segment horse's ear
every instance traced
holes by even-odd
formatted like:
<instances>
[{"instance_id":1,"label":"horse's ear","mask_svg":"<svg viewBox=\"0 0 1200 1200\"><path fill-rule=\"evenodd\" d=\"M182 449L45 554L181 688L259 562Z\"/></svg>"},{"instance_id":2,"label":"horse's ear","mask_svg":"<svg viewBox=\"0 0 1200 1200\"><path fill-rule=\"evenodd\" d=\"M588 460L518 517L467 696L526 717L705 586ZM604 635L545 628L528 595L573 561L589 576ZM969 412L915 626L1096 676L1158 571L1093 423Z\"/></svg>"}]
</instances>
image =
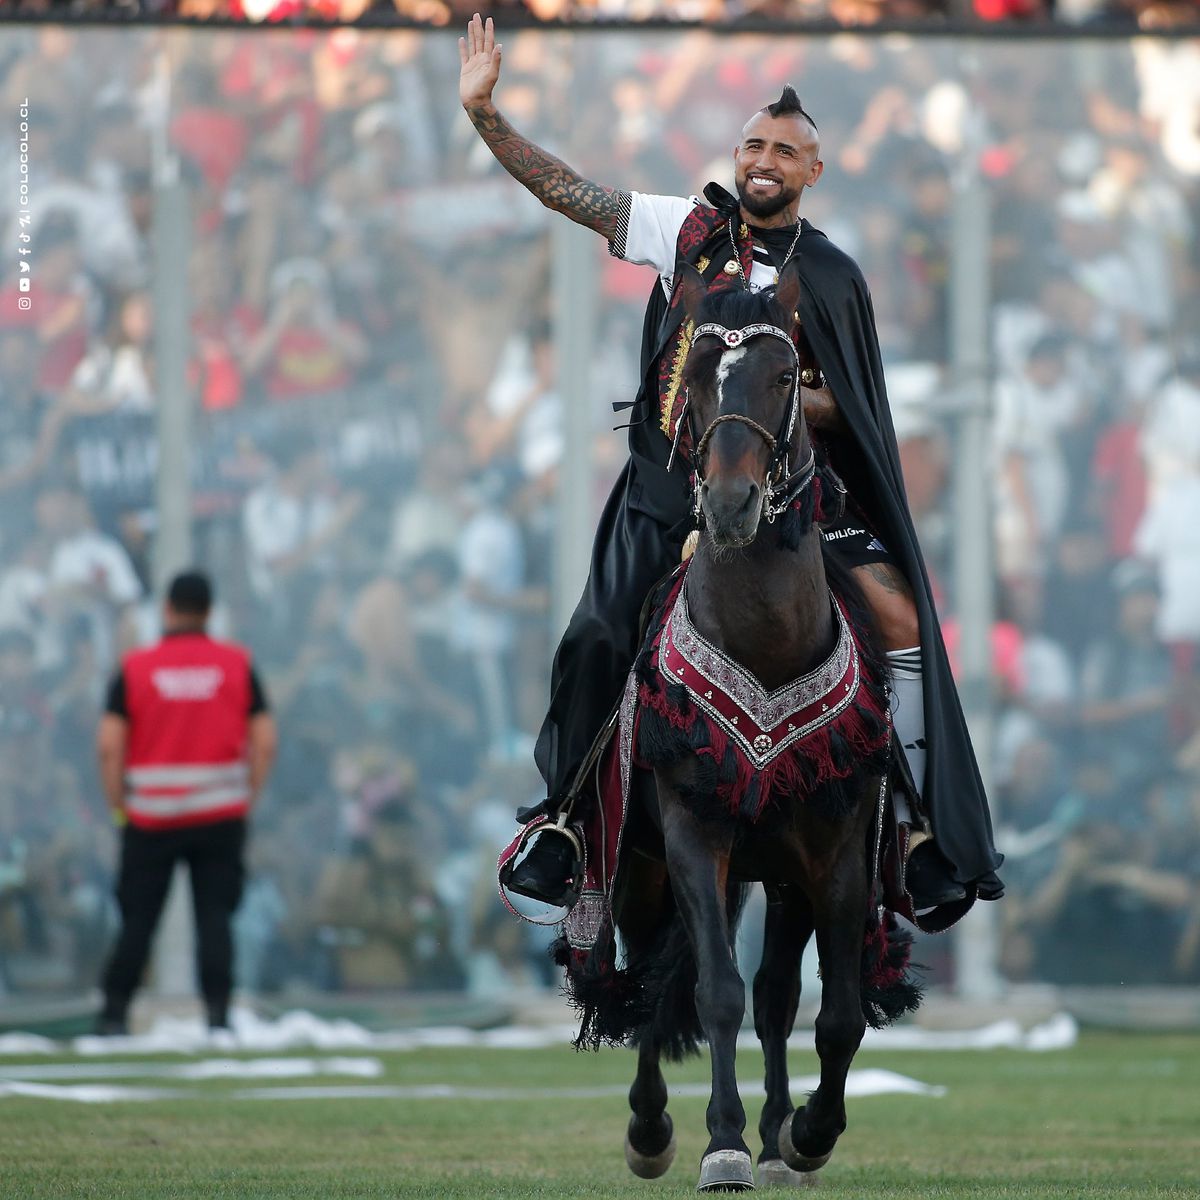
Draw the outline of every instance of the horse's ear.
<instances>
[{"instance_id":1,"label":"horse's ear","mask_svg":"<svg viewBox=\"0 0 1200 1200\"><path fill-rule=\"evenodd\" d=\"M707 295L707 285L701 273L690 263L681 263L677 271L675 285L680 294L686 313L691 320L695 321L701 306Z\"/></svg>"},{"instance_id":2,"label":"horse's ear","mask_svg":"<svg viewBox=\"0 0 1200 1200\"><path fill-rule=\"evenodd\" d=\"M776 287L776 299L791 321L798 321L797 306L802 290L799 262L794 258L788 261L781 272Z\"/></svg>"}]
</instances>

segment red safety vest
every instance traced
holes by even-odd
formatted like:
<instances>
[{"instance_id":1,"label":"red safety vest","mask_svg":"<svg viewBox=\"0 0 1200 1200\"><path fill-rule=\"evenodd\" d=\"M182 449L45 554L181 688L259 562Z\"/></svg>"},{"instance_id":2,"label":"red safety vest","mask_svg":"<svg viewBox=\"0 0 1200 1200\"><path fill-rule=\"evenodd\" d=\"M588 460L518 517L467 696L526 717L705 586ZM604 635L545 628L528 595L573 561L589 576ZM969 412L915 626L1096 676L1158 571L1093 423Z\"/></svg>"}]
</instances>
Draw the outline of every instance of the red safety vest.
<instances>
[{"instance_id":1,"label":"red safety vest","mask_svg":"<svg viewBox=\"0 0 1200 1200\"><path fill-rule=\"evenodd\" d=\"M131 825L150 830L162 830L210 823L246 816L250 802L249 771L246 752L251 690L249 653L240 646L216 641L203 634L179 634L166 637L152 647L129 654L122 664L129 729L126 758L126 812Z\"/></svg>"}]
</instances>

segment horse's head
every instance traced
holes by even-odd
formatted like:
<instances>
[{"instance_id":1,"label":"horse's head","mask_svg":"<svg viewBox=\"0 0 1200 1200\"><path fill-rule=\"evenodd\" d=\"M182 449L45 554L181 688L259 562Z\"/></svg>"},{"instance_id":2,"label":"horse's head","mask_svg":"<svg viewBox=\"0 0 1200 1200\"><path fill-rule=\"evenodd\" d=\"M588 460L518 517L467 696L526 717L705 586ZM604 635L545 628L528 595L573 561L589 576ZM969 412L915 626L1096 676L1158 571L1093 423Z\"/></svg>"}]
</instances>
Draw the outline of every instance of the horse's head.
<instances>
[{"instance_id":1,"label":"horse's head","mask_svg":"<svg viewBox=\"0 0 1200 1200\"><path fill-rule=\"evenodd\" d=\"M811 451L801 409L798 358L791 336L801 285L797 264L786 264L773 294L729 290L708 295L703 278L691 267L682 268L682 301L696 328L684 369L700 507L710 537L718 546L739 547L754 541L763 515L773 521L782 495L788 503L811 480ZM801 452L806 460L794 471Z\"/></svg>"}]
</instances>

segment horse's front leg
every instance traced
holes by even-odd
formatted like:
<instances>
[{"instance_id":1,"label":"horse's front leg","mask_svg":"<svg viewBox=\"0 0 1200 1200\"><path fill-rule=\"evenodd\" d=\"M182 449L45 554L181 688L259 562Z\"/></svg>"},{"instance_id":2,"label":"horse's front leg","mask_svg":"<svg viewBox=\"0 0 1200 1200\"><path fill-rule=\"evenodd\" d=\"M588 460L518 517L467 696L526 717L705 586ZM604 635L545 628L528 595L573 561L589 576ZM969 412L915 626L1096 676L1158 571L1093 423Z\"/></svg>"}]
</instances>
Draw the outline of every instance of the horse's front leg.
<instances>
[{"instance_id":1,"label":"horse's front leg","mask_svg":"<svg viewBox=\"0 0 1200 1200\"><path fill-rule=\"evenodd\" d=\"M736 1042L745 1010L745 987L734 960L726 900L729 861L733 837L732 828L703 827L659 775L659 793L668 868L673 892L697 963L695 998L698 1018L709 1043L712 1073L711 1097L706 1116L710 1138L701 1166L699 1191L748 1190L754 1187L750 1154L743 1137L746 1115L738 1092L735 1073Z\"/></svg>"},{"instance_id":2,"label":"horse's front leg","mask_svg":"<svg viewBox=\"0 0 1200 1200\"><path fill-rule=\"evenodd\" d=\"M667 1111L668 1091L661 1069L661 1041L657 1033L658 1020L652 1017L638 1035L637 1073L629 1092L629 1102L632 1112L625 1139L625 1159L631 1171L640 1178L657 1178L666 1173L675 1158L676 1148L672 1121ZM618 923L630 961L644 962L653 951L664 916L663 899L667 884L665 865L631 854L623 874Z\"/></svg>"},{"instance_id":3,"label":"horse's front leg","mask_svg":"<svg viewBox=\"0 0 1200 1200\"><path fill-rule=\"evenodd\" d=\"M787 1061L787 1040L793 1028L800 997L800 968L802 956L813 929L812 909L806 897L798 886L768 887L762 961L754 979L753 994L755 1029L764 1053L766 1098L758 1126L763 1145L758 1161L758 1178L761 1185L795 1185L799 1180L816 1178L799 1176L781 1160L779 1148L779 1129L792 1112Z\"/></svg>"},{"instance_id":4,"label":"horse's front leg","mask_svg":"<svg viewBox=\"0 0 1200 1200\"><path fill-rule=\"evenodd\" d=\"M812 896L822 981L821 1007L815 1023L815 1043L821 1066L820 1083L803 1108L781 1127L778 1147L788 1165L799 1171L815 1171L827 1161L846 1125L845 1084L850 1064L865 1032L866 1023L861 1000L861 976L864 933L869 902L865 845L865 823L860 818L847 823L846 835L833 850L832 868L824 880L814 880Z\"/></svg>"}]
</instances>

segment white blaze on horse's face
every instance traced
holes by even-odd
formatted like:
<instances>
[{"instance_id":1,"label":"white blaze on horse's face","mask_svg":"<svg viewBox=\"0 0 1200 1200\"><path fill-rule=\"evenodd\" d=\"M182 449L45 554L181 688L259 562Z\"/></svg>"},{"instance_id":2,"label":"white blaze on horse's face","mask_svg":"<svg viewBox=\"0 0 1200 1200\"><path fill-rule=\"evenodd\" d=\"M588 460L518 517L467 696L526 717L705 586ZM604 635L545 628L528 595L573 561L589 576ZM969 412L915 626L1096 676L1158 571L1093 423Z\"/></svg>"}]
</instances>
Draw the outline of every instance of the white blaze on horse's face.
<instances>
[{"instance_id":1,"label":"white blaze on horse's face","mask_svg":"<svg viewBox=\"0 0 1200 1200\"><path fill-rule=\"evenodd\" d=\"M724 399L724 385L734 366L746 356L748 348L745 344L736 348L725 350L722 354L716 372L716 386L719 412L723 407Z\"/></svg>"}]
</instances>

